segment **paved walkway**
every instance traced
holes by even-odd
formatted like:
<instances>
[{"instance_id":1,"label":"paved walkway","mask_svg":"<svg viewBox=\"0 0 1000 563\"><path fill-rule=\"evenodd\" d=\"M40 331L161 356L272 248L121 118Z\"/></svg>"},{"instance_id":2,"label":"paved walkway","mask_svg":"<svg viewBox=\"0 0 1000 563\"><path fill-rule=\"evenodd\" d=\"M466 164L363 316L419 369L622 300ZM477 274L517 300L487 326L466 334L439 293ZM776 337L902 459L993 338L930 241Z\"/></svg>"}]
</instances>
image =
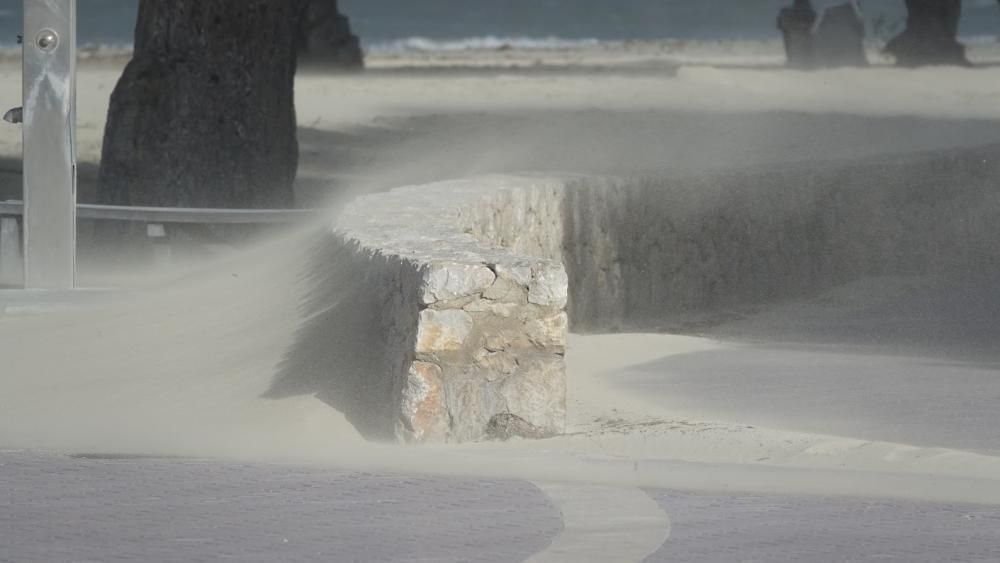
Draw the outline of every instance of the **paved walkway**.
<instances>
[{"instance_id":1,"label":"paved walkway","mask_svg":"<svg viewBox=\"0 0 1000 563\"><path fill-rule=\"evenodd\" d=\"M709 334L723 341L742 341L746 344L724 346L710 351L669 357L622 371L616 379L633 393L654 401L663 410L696 420L719 420L772 428L887 442L973 451L1000 456L1000 411L996 407L1000 394L1000 301L995 297L1000 274L971 276L967 279L876 278L833 290L820 298L767 308L757 314L710 329Z\"/></svg>"},{"instance_id":2,"label":"paved walkway","mask_svg":"<svg viewBox=\"0 0 1000 563\"><path fill-rule=\"evenodd\" d=\"M1000 366L898 355L883 355L849 350L799 349L778 346L756 345L752 346L729 346L716 350L671 357L621 373L619 379L631 392L653 399L662 410L697 420L719 420L744 423L756 426L928 447L940 447L1000 455L1000 412L996 407L1000 392Z\"/></svg>"},{"instance_id":3,"label":"paved walkway","mask_svg":"<svg viewBox=\"0 0 1000 563\"><path fill-rule=\"evenodd\" d=\"M578 562L582 561L787 562L896 561L905 562L1000 562L1000 507L795 496L684 492L574 484L362 473L323 468L181 459L86 457L0 450L0 562L183 561L395 561Z\"/></svg>"},{"instance_id":4,"label":"paved walkway","mask_svg":"<svg viewBox=\"0 0 1000 563\"><path fill-rule=\"evenodd\" d=\"M563 529L559 512L539 489L527 482L379 475L323 469L204 461L149 459L79 459L63 456L3 452L0 456L0 561L7 563L109 561L181 562L231 560L244 562L307 561L459 561L518 562L544 549Z\"/></svg>"},{"instance_id":5,"label":"paved walkway","mask_svg":"<svg viewBox=\"0 0 1000 563\"><path fill-rule=\"evenodd\" d=\"M672 527L671 539L647 561L698 563L736 562L799 563L839 563L872 561L910 563L975 562L1000 562L1000 507L990 507L851 499L668 492L650 491L650 495L671 515Z\"/></svg>"}]
</instances>

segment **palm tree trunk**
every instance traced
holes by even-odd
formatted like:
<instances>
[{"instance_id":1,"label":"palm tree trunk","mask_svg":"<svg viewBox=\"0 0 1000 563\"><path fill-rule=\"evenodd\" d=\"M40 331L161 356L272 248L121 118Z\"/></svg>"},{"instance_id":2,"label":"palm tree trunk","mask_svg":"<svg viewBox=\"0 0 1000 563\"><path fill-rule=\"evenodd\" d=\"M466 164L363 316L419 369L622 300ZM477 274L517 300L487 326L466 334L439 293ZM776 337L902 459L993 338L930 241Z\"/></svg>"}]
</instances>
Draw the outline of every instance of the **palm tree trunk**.
<instances>
[{"instance_id":1,"label":"palm tree trunk","mask_svg":"<svg viewBox=\"0 0 1000 563\"><path fill-rule=\"evenodd\" d=\"M340 12L337 0L307 0L298 35L300 62L311 67L338 70L363 68L364 63L359 38L352 33L348 18Z\"/></svg>"},{"instance_id":2,"label":"palm tree trunk","mask_svg":"<svg viewBox=\"0 0 1000 563\"><path fill-rule=\"evenodd\" d=\"M965 48L957 39L962 7L961 0L906 0L908 15L906 29L899 35L891 40L885 50L895 57L898 65L910 67L929 65L957 65L966 66L970 64L965 54Z\"/></svg>"},{"instance_id":3,"label":"palm tree trunk","mask_svg":"<svg viewBox=\"0 0 1000 563\"><path fill-rule=\"evenodd\" d=\"M140 0L134 54L112 94L105 135L98 185L98 199L106 204L197 207L282 208L293 204L293 185L298 163L294 101L294 77L296 69L296 32L304 0Z\"/></svg>"}]
</instances>

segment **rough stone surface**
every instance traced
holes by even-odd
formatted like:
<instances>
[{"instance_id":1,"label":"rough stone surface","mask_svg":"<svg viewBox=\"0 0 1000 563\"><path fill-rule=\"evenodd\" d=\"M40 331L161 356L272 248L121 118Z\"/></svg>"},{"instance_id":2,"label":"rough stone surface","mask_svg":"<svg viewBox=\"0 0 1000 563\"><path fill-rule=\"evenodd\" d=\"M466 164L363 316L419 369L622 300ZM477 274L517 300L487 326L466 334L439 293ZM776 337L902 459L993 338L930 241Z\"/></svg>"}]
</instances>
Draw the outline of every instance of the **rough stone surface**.
<instances>
[{"instance_id":1,"label":"rough stone surface","mask_svg":"<svg viewBox=\"0 0 1000 563\"><path fill-rule=\"evenodd\" d=\"M421 312L419 320L416 347L416 353L421 354L433 354L439 352L457 351L462 349L473 327L473 318L467 313L460 310L436 310L428 309Z\"/></svg>"},{"instance_id":2,"label":"rough stone surface","mask_svg":"<svg viewBox=\"0 0 1000 563\"><path fill-rule=\"evenodd\" d=\"M529 340L538 347L556 349L565 348L566 344L566 337L568 332L569 320L566 313L562 312L550 317L538 319L530 319L525 324L525 332Z\"/></svg>"},{"instance_id":3,"label":"rough stone surface","mask_svg":"<svg viewBox=\"0 0 1000 563\"><path fill-rule=\"evenodd\" d=\"M410 368L402 399L401 428L397 428L397 435L409 442L441 441L448 437L448 414L445 408L441 369L436 364L425 362L413 362Z\"/></svg>"},{"instance_id":4,"label":"rough stone surface","mask_svg":"<svg viewBox=\"0 0 1000 563\"><path fill-rule=\"evenodd\" d=\"M423 302L428 304L468 297L487 290L496 281L496 274L484 264L455 263L436 263L428 267L425 276Z\"/></svg>"},{"instance_id":5,"label":"rough stone surface","mask_svg":"<svg viewBox=\"0 0 1000 563\"><path fill-rule=\"evenodd\" d=\"M867 276L916 275L949 275L965 271L987 271L1000 267L1000 253L993 241L1000 240L1000 200L994 181L1000 172L1000 147L831 163L805 163L774 168L741 170L704 176L577 182L567 190L564 261L571 283L569 314L573 330L594 331L656 328L680 318L807 295Z\"/></svg>"},{"instance_id":6,"label":"rough stone surface","mask_svg":"<svg viewBox=\"0 0 1000 563\"><path fill-rule=\"evenodd\" d=\"M502 413L493 417L489 422L487 428L487 438L491 440L506 441L515 438L539 439L547 437L542 430L514 414Z\"/></svg>"},{"instance_id":7,"label":"rough stone surface","mask_svg":"<svg viewBox=\"0 0 1000 563\"><path fill-rule=\"evenodd\" d=\"M491 286L482 292L483 301L487 301L513 303L523 304L527 303L526 285L508 277L498 277Z\"/></svg>"},{"instance_id":8,"label":"rough stone surface","mask_svg":"<svg viewBox=\"0 0 1000 563\"><path fill-rule=\"evenodd\" d=\"M418 443L479 440L486 437L490 419L505 412L539 428L539 434L552 435L564 431L566 391L564 353L568 325L565 313L568 279L559 260L562 242L562 192L566 181L531 177L497 176L403 188L362 198L349 206L338 219L335 245L343 247L364 275L354 281L368 306L369 315L382 321L368 327L379 335L372 340L386 343L381 352L387 360L372 364L375 381L355 386L373 412L386 413L380 427L388 427L395 440ZM418 280L413 288L402 289L393 279Z\"/></svg>"},{"instance_id":9,"label":"rough stone surface","mask_svg":"<svg viewBox=\"0 0 1000 563\"><path fill-rule=\"evenodd\" d=\"M511 261L506 261L495 265L495 269L498 275L501 279L509 281L519 286L526 288L531 284L533 276L532 273L532 268L530 263Z\"/></svg>"},{"instance_id":10,"label":"rough stone surface","mask_svg":"<svg viewBox=\"0 0 1000 563\"><path fill-rule=\"evenodd\" d=\"M545 306L549 306L561 309L567 305L569 279L562 265L550 264L535 271L534 275L529 288L528 297L529 303Z\"/></svg>"}]
</instances>

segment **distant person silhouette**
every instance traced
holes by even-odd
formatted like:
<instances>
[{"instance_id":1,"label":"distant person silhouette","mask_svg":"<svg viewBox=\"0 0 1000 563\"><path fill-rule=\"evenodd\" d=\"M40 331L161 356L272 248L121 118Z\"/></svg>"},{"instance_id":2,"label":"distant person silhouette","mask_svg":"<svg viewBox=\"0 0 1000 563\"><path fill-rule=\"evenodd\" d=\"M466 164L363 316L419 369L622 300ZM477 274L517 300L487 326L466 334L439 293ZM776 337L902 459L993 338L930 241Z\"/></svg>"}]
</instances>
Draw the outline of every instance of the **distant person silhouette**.
<instances>
[{"instance_id":1,"label":"distant person silhouette","mask_svg":"<svg viewBox=\"0 0 1000 563\"><path fill-rule=\"evenodd\" d=\"M791 68L805 69L813 66L813 43L812 30L818 16L809 0L795 0L792 5L784 8L780 11L777 21L777 28L782 31L787 60L787 65Z\"/></svg>"},{"instance_id":2,"label":"distant person silhouette","mask_svg":"<svg viewBox=\"0 0 1000 563\"><path fill-rule=\"evenodd\" d=\"M869 66L864 46L866 31L860 9L854 0L824 10L813 39L814 59L815 66L826 67Z\"/></svg>"}]
</instances>

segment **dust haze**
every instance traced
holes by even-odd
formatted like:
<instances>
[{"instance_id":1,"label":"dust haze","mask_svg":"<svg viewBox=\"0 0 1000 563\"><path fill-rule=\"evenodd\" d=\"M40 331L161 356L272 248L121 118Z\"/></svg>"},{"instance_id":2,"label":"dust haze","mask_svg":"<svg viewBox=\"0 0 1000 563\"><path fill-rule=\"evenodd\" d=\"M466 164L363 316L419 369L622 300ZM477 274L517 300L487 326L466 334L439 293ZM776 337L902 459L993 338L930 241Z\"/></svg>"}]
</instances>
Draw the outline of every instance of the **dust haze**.
<instances>
[{"instance_id":1,"label":"dust haze","mask_svg":"<svg viewBox=\"0 0 1000 563\"><path fill-rule=\"evenodd\" d=\"M206 253L165 271L140 268L113 273L85 268L84 286L118 290L85 292L74 304L41 312L9 301L0 317L0 446L14 448L296 461L389 469L709 487L713 477L746 489L861 494L875 488L888 495L1000 502L1000 492L992 483L974 495L948 479L995 480L1000 470L981 394L996 382L996 340L968 335L943 352L932 330L943 314L960 335L962 326L997 328L973 303L996 303L988 267L956 277L870 280L819 295L775 300L676 334L574 336L569 351L570 435L543 442L412 448L367 443L337 410L311 394L271 400L265 396L304 322L321 310L304 310L313 243L334 224L338 206L361 193L485 173L531 171L639 177L692 177L727 170L878 158L1000 144L994 70L834 71L807 74L694 68L660 75L461 75L303 76L297 84L303 158L299 196L303 205L325 208L310 224L268 235L236 250ZM908 406L883 417L837 405L843 387L817 383L831 361L848 370L873 362L894 375L882 392ZM99 103L115 73L81 69L81 155L97 155L104 111ZM861 342L847 338L860 319L927 304L926 293L940 300ZM906 378L912 367L950 361L954 381L970 377L974 383L935 402L935 372L919 372L920 386ZM844 467L904 475L860 483L827 472ZM909 416L928 400L941 413L923 432ZM768 476L735 467L749 459L764 459L788 472ZM965 440L947 430L956 410L968 413L972 422L956 427ZM906 347L860 349L872 341L905 338ZM786 373L779 378L755 354L778 358ZM919 487L921 475L939 475L939 488ZM927 447L951 449L948 456L926 454ZM952 307L954 286L966 308ZM774 394L782 385L791 385L796 393ZM749 356L744 346L765 345ZM641 468L633 459L654 460Z\"/></svg>"}]
</instances>

